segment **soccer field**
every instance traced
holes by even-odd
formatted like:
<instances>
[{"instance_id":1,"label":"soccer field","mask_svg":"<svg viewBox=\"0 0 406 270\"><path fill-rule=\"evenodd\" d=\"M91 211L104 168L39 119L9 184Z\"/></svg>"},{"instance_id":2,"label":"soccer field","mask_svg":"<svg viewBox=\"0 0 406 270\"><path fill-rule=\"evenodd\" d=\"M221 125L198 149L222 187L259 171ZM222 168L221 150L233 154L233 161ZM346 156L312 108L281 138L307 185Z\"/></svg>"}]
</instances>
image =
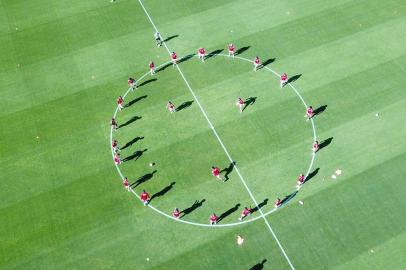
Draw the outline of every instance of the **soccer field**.
<instances>
[{"instance_id":1,"label":"soccer field","mask_svg":"<svg viewBox=\"0 0 406 270\"><path fill-rule=\"evenodd\" d=\"M343 270L406 269L406 187L406 127L406 4L399 0L289 0L216 0L204 1L188 0L44 1L0 0L0 269L288 269L326 269ZM116 166L112 157L111 138L118 141L122 163ZM152 196L149 205L145 207L138 197L144 189ZM165 41L162 47L155 46L154 32L158 29ZM224 182L212 177L211 166L219 166ZM308 105L317 112L309 122L304 116ZM295 187L298 174L306 174L306 182L299 188ZM202 63L195 54L203 46L208 54ZM228 43L236 45L237 57L228 57ZM126 85L129 77L135 78L138 88L133 91ZM121 95L125 99L125 108L119 111L115 100ZM289 83L281 89L279 76L288 73ZM238 220L244 207L252 208L251 214L242 220ZM254 72L254 56L260 56L262 68ZM241 114L236 104L238 97L247 101ZM150 60L158 67L155 76L148 73ZM166 107L169 100L177 107L176 113L169 113ZM132 192L125 191L122 177L128 177ZM179 64L172 67L170 55L175 50ZM220 218L215 226L208 223L213 212ZM109 127L112 116L119 122L117 131ZM181 219L174 219L171 214L176 206L181 212ZM320 148L315 155L312 151L313 140L318 140ZM245 239L242 245L236 244L237 234ZM279 197L283 203L277 209L273 204Z\"/></svg>"}]
</instances>

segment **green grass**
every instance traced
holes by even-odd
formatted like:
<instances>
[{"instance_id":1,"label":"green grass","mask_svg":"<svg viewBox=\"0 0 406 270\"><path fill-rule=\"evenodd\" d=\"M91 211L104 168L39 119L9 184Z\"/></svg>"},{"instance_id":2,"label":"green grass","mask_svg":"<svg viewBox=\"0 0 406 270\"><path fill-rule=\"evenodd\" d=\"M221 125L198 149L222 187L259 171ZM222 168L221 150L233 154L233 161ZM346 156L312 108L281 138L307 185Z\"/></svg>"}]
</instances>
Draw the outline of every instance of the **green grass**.
<instances>
[{"instance_id":1,"label":"green grass","mask_svg":"<svg viewBox=\"0 0 406 270\"><path fill-rule=\"evenodd\" d=\"M152 27L137 1L42 1L0 0L0 199L0 269L249 269L266 258L264 269L291 269L263 220L227 228L207 228L188 225L170 220L142 205L133 194L125 192L111 158L109 121L115 109L115 99L126 91L128 75L137 78L146 73L149 60L159 64L169 61L167 50L155 47ZM326 110L315 118L318 140L333 138L331 143L317 154L314 167L320 170L285 207L266 217L296 269L405 269L405 184L404 186L406 152L404 118L406 111L406 53L404 36L406 9L399 1L352 0L232 1L169 1L149 0L144 3L163 36L180 35L168 42L168 46L182 56L193 53L202 45L209 51L224 49L229 41L238 47L251 46L241 56L252 60L258 54L262 60L276 58L269 67L281 73L302 74L294 84L307 102L315 107L327 105ZM266 69L254 73L249 62L217 56L209 59L203 64L193 58L181 64L181 69L258 202L269 199L262 211L267 212L273 209L273 200L293 192L297 175L307 170L311 159L312 127L303 118L304 106L289 86L280 91L278 78ZM164 195L153 200L152 205L169 214L175 206L184 209L197 200L206 199L202 206L185 217L189 221L207 224L208 217L214 210L218 215L240 203L239 208L219 223L235 223L243 207L254 204L234 169L228 182L222 184L210 175L210 167L214 164L224 169L230 163L195 101L190 106L171 116L164 107L169 99L177 105L194 99L178 71L169 67L156 75L157 80L141 87L126 98L126 102L146 96L118 114L119 125L136 116L143 117L113 133L122 145L138 136L143 138L122 151L123 158L139 150L148 149L139 159L121 164L122 172L133 182L147 173L157 170L153 177L136 188L137 193L145 189L152 195L175 181L173 188ZM240 115L234 103L239 96L258 98ZM243 248L234 244L237 233L246 238ZM330 177L338 167L344 173L335 180Z\"/></svg>"}]
</instances>

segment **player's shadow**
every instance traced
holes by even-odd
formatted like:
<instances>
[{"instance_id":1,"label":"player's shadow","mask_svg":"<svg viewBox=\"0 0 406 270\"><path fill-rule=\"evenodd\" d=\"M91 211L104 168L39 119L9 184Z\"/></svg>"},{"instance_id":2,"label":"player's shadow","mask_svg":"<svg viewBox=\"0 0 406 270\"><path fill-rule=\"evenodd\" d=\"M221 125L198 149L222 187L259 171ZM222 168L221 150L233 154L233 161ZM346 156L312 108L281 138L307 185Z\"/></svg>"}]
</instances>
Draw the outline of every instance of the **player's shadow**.
<instances>
[{"instance_id":1,"label":"player's shadow","mask_svg":"<svg viewBox=\"0 0 406 270\"><path fill-rule=\"evenodd\" d=\"M177 35L173 35L169 37L168 37L164 40L163 41L163 42L167 42L175 38L179 37L179 35L175 34Z\"/></svg>"},{"instance_id":2,"label":"player's shadow","mask_svg":"<svg viewBox=\"0 0 406 270\"><path fill-rule=\"evenodd\" d=\"M146 149L142 150L138 150L134 152L134 153L127 157L123 159L123 162L134 160L136 161L137 160L143 155L143 153L147 151L149 149Z\"/></svg>"},{"instance_id":3,"label":"player's shadow","mask_svg":"<svg viewBox=\"0 0 406 270\"><path fill-rule=\"evenodd\" d=\"M148 181L148 180L152 179L153 175L158 171L156 170L153 171L153 172L145 174L146 175L141 176L138 180L131 184L131 187L134 188L135 188L143 183Z\"/></svg>"},{"instance_id":4,"label":"player's shadow","mask_svg":"<svg viewBox=\"0 0 406 270\"><path fill-rule=\"evenodd\" d=\"M179 59L178 64L182 63L187 61L195 56L195 54L190 54L183 57L184 58Z\"/></svg>"},{"instance_id":5,"label":"player's shadow","mask_svg":"<svg viewBox=\"0 0 406 270\"><path fill-rule=\"evenodd\" d=\"M264 268L264 264L268 261L265 259L263 260L262 261L262 262L256 264L249 269L250 270L263 270Z\"/></svg>"},{"instance_id":6,"label":"player's shadow","mask_svg":"<svg viewBox=\"0 0 406 270\"><path fill-rule=\"evenodd\" d=\"M132 139L132 140L128 142L122 147L120 148L123 149L127 148L131 146L135 143L143 139L144 139L144 137L140 137L138 136Z\"/></svg>"},{"instance_id":7,"label":"player's shadow","mask_svg":"<svg viewBox=\"0 0 406 270\"><path fill-rule=\"evenodd\" d=\"M182 216L179 218L181 218L191 213L197 209L198 208L202 206L205 201L205 199L200 200L202 201L196 200L193 204L193 205L181 211Z\"/></svg>"},{"instance_id":8,"label":"player's shadow","mask_svg":"<svg viewBox=\"0 0 406 270\"><path fill-rule=\"evenodd\" d=\"M249 46L244 46L246 47L242 47L237 50L236 51L235 55L239 55L246 51L251 47Z\"/></svg>"},{"instance_id":9,"label":"player's shadow","mask_svg":"<svg viewBox=\"0 0 406 270\"><path fill-rule=\"evenodd\" d=\"M181 105L176 108L176 112L178 112L191 106L193 102L193 100L189 101L187 101L182 103Z\"/></svg>"},{"instance_id":10,"label":"player's shadow","mask_svg":"<svg viewBox=\"0 0 406 270\"><path fill-rule=\"evenodd\" d=\"M217 222L218 223L225 218L236 211L237 211L240 205L239 203L237 204L233 207L229 209L220 215Z\"/></svg>"},{"instance_id":11,"label":"player's shadow","mask_svg":"<svg viewBox=\"0 0 406 270\"><path fill-rule=\"evenodd\" d=\"M324 148L326 147L332 142L333 138L334 137L329 137L331 138L326 139L319 143L319 147L318 151L319 151Z\"/></svg>"},{"instance_id":12,"label":"player's shadow","mask_svg":"<svg viewBox=\"0 0 406 270\"><path fill-rule=\"evenodd\" d=\"M153 79L149 79L143 82L138 85L137 86L137 87L141 87L150 83L157 81L157 78L151 78Z\"/></svg>"},{"instance_id":13,"label":"player's shadow","mask_svg":"<svg viewBox=\"0 0 406 270\"><path fill-rule=\"evenodd\" d=\"M275 58L271 58L266 60L261 64L260 69L261 69L272 63L277 59Z\"/></svg>"},{"instance_id":14,"label":"player's shadow","mask_svg":"<svg viewBox=\"0 0 406 270\"><path fill-rule=\"evenodd\" d=\"M215 50L211 52L208 54L207 55L205 59L208 60L208 59L216 56L222 52L223 52L224 49L219 49Z\"/></svg>"},{"instance_id":15,"label":"player's shadow","mask_svg":"<svg viewBox=\"0 0 406 270\"><path fill-rule=\"evenodd\" d=\"M322 113L326 110L327 106L328 105L323 105L319 107L314 110L314 114L313 117Z\"/></svg>"},{"instance_id":16,"label":"player's shadow","mask_svg":"<svg viewBox=\"0 0 406 270\"><path fill-rule=\"evenodd\" d=\"M134 99L127 103L124 107L129 107L143 99L147 98L147 95L143 95L143 96L138 97Z\"/></svg>"},{"instance_id":17,"label":"player's shadow","mask_svg":"<svg viewBox=\"0 0 406 270\"><path fill-rule=\"evenodd\" d=\"M164 70L168 67L172 65L172 62L168 62L170 63L167 63L155 69L156 74L157 73Z\"/></svg>"},{"instance_id":18,"label":"player's shadow","mask_svg":"<svg viewBox=\"0 0 406 270\"><path fill-rule=\"evenodd\" d=\"M284 197L281 201L281 206L285 204L286 204L297 195L298 191L297 190L292 193Z\"/></svg>"},{"instance_id":19,"label":"player's shadow","mask_svg":"<svg viewBox=\"0 0 406 270\"><path fill-rule=\"evenodd\" d=\"M257 97L248 97L250 98L246 99L245 104L243 110L243 111L249 106L253 105L256 101Z\"/></svg>"},{"instance_id":20,"label":"player's shadow","mask_svg":"<svg viewBox=\"0 0 406 270\"><path fill-rule=\"evenodd\" d=\"M163 189L156 193L152 195L150 201L151 201L155 198L163 196L172 189L176 182L172 182L171 184L163 188Z\"/></svg>"},{"instance_id":21,"label":"player's shadow","mask_svg":"<svg viewBox=\"0 0 406 270\"><path fill-rule=\"evenodd\" d=\"M251 214L256 212L260 209L266 205L267 205L268 201L267 197L265 200L264 198L264 201L260 203L255 207L251 209Z\"/></svg>"},{"instance_id":22,"label":"player's shadow","mask_svg":"<svg viewBox=\"0 0 406 270\"><path fill-rule=\"evenodd\" d=\"M296 75L295 75L289 78L287 82L287 84L292 83L299 79L302 75L303 74L298 74Z\"/></svg>"},{"instance_id":23,"label":"player's shadow","mask_svg":"<svg viewBox=\"0 0 406 270\"><path fill-rule=\"evenodd\" d=\"M126 126L142 118L141 116L133 116L133 117L129 119L129 120L124 123L120 125L119 124L119 128L125 127Z\"/></svg>"},{"instance_id":24,"label":"player's shadow","mask_svg":"<svg viewBox=\"0 0 406 270\"><path fill-rule=\"evenodd\" d=\"M229 166L220 171L220 173L225 172L224 176L225 180L225 181L229 180L229 175L232 171L234 167L236 164L236 162L234 161L230 163Z\"/></svg>"},{"instance_id":25,"label":"player's shadow","mask_svg":"<svg viewBox=\"0 0 406 270\"><path fill-rule=\"evenodd\" d=\"M304 181L305 183L309 181L315 176L318 174L320 168L316 168L316 169L309 173L307 177L306 177Z\"/></svg>"}]
</instances>

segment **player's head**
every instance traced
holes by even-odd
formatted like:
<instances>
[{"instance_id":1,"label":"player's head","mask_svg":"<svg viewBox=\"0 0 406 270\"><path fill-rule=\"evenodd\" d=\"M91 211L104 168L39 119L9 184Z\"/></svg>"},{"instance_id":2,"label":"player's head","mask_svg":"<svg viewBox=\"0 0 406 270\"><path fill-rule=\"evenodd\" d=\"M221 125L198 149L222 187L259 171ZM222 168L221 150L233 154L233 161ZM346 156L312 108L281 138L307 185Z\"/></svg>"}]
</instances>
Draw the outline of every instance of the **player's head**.
<instances>
[{"instance_id":1,"label":"player's head","mask_svg":"<svg viewBox=\"0 0 406 270\"><path fill-rule=\"evenodd\" d=\"M312 109L312 106L309 106L309 109Z\"/></svg>"},{"instance_id":2,"label":"player's head","mask_svg":"<svg viewBox=\"0 0 406 270\"><path fill-rule=\"evenodd\" d=\"M213 169L215 169L215 166L210 167Z\"/></svg>"},{"instance_id":3,"label":"player's head","mask_svg":"<svg viewBox=\"0 0 406 270\"><path fill-rule=\"evenodd\" d=\"M316 139L315 144L318 144L318 141Z\"/></svg>"},{"instance_id":4,"label":"player's head","mask_svg":"<svg viewBox=\"0 0 406 270\"><path fill-rule=\"evenodd\" d=\"M145 189L143 189L143 193L146 193Z\"/></svg>"},{"instance_id":5,"label":"player's head","mask_svg":"<svg viewBox=\"0 0 406 270\"><path fill-rule=\"evenodd\" d=\"M175 208L174 210L175 212L179 212L178 208Z\"/></svg>"}]
</instances>

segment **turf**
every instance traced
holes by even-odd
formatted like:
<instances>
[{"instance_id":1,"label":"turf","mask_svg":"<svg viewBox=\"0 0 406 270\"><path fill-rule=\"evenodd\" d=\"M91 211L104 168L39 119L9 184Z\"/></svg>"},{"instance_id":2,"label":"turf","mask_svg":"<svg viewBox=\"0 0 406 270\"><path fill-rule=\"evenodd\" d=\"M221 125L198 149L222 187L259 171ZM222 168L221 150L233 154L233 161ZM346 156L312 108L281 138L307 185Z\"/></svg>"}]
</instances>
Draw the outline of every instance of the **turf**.
<instances>
[{"instance_id":1,"label":"turf","mask_svg":"<svg viewBox=\"0 0 406 270\"><path fill-rule=\"evenodd\" d=\"M147 64L151 60L160 65L170 59L166 50L155 46L152 26L137 1L42 1L0 0L0 171L0 269L291 269L263 219L237 226L222 228L199 227L175 222L142 205L132 193L125 192L111 158L109 120L115 111L115 99L127 90L126 79L130 76L138 78L148 71ZM406 54L404 33L406 8L400 1L352 0L232 1L169 1L147 0L144 4L164 37L174 36L166 43L182 57L203 46L210 52L226 49L226 43L233 42L238 48L247 47L240 56L251 60L258 54L263 61L272 59L267 67L299 77L293 84L307 102L315 107L326 106L314 119L318 140L331 140L316 156L313 168L317 172L285 206L266 217L296 269L405 269L405 185L404 184L406 155L404 117L406 110L405 84ZM210 166L216 165L223 169L231 164L178 71L169 66L152 77L148 76L141 81L148 82L126 97L127 107L116 116L121 128L112 134L121 144L123 158L142 152L139 158L124 162L120 167L131 183L142 180L135 188L136 193L145 188L151 195L165 190L150 203L168 215L176 207L187 209L197 200L204 200L201 206L184 216L184 220L206 224L211 213L226 214L219 224L236 223L243 206L255 206L234 167L226 183L219 182L210 175ZM303 119L304 106L291 88L280 89L278 78L266 69L254 73L249 62L217 55L200 64L196 57L185 61L179 66L239 169L247 185L264 212L272 211L274 199L292 194L298 173L307 171L311 160L312 126ZM256 100L240 114L234 103L239 96ZM178 105L186 102L186 107L171 116L164 108L168 99ZM245 237L245 244L240 248L234 243L237 233ZM343 174L332 181L331 175L339 168Z\"/></svg>"}]
</instances>

